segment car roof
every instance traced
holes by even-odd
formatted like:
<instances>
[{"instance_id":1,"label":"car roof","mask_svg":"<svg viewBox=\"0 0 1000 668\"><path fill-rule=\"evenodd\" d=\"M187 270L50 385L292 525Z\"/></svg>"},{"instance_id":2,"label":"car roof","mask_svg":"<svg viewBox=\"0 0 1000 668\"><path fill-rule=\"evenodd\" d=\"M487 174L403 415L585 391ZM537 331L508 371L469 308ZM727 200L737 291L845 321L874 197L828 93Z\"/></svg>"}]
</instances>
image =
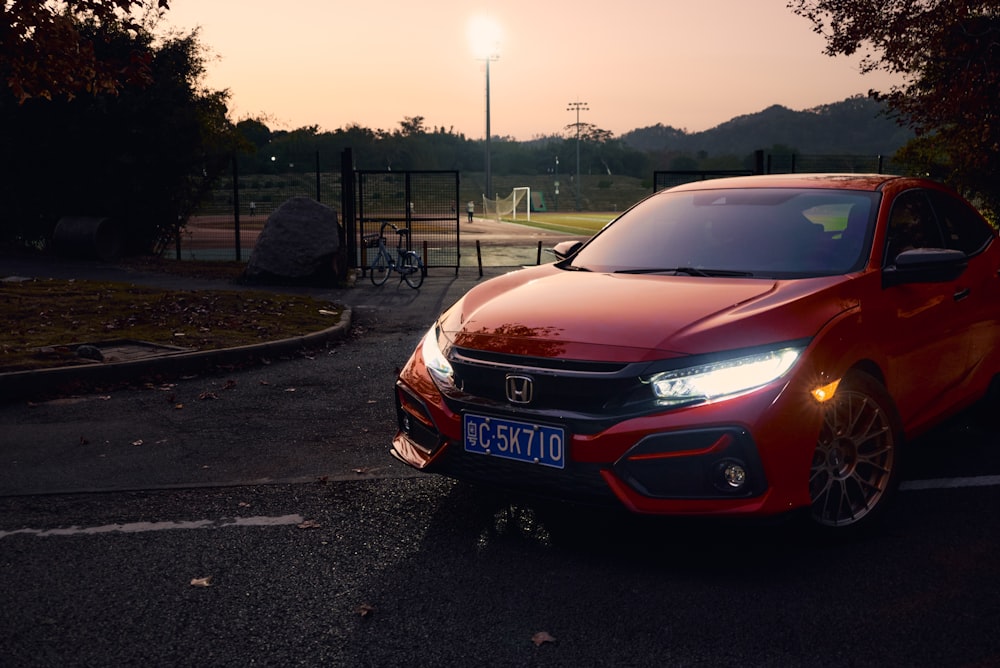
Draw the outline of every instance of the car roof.
<instances>
[{"instance_id":1,"label":"car roof","mask_svg":"<svg viewBox=\"0 0 1000 668\"><path fill-rule=\"evenodd\" d=\"M847 190L880 191L886 183L904 178L899 176L882 174L809 173L798 173L728 177L691 182L670 188L668 192L712 190L726 188L788 188L811 189L838 189Z\"/></svg>"}]
</instances>

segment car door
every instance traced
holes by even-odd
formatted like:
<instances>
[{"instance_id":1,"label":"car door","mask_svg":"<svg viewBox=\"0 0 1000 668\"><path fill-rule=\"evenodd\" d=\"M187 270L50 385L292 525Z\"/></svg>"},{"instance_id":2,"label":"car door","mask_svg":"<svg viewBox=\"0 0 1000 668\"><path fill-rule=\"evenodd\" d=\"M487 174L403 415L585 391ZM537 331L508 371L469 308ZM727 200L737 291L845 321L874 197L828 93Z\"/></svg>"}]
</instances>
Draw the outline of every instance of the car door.
<instances>
[{"instance_id":1,"label":"car door","mask_svg":"<svg viewBox=\"0 0 1000 668\"><path fill-rule=\"evenodd\" d=\"M944 410L958 399L954 390L962 383L968 369L970 351L968 329L973 316L969 298L971 294L965 273L954 280L934 282L909 282L885 287L880 294L881 302L874 317L878 325L877 330L887 356L887 383L905 425L914 425ZM927 192L919 188L900 193L891 203L883 259L883 270L894 266L897 254L911 249L948 247Z\"/></svg>"},{"instance_id":2,"label":"car door","mask_svg":"<svg viewBox=\"0 0 1000 668\"><path fill-rule=\"evenodd\" d=\"M964 202L945 193L928 190L928 195L943 233L946 248L963 251L969 258L968 268L958 281L962 294L962 303L958 316L963 319L969 352L967 367L970 371L992 375L996 369L981 367L989 356L995 356L1000 333L1000 249L993 242L996 236L992 228L977 212Z\"/></svg>"}]
</instances>

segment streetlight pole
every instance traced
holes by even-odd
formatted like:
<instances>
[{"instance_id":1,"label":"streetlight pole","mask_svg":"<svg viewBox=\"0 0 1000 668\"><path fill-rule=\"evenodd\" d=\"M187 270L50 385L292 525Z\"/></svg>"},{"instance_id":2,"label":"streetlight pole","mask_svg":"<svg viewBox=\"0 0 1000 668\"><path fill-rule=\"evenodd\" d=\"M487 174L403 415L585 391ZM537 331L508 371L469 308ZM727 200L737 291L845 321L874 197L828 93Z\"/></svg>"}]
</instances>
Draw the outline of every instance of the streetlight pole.
<instances>
[{"instance_id":1,"label":"streetlight pole","mask_svg":"<svg viewBox=\"0 0 1000 668\"><path fill-rule=\"evenodd\" d=\"M567 111L576 111L576 121L575 125L576 129L576 210L581 211L581 184L580 161L580 131L581 127L580 118L580 111L588 111L587 103L578 101L568 103Z\"/></svg>"},{"instance_id":2,"label":"streetlight pole","mask_svg":"<svg viewBox=\"0 0 1000 668\"><path fill-rule=\"evenodd\" d=\"M498 58L496 55L490 55L485 58L485 169L485 196L490 199L493 194L492 187L491 162L491 149L490 86L490 63Z\"/></svg>"},{"instance_id":3,"label":"streetlight pole","mask_svg":"<svg viewBox=\"0 0 1000 668\"><path fill-rule=\"evenodd\" d=\"M468 34L473 52L476 58L485 61L485 169L484 198L494 198L492 182L491 161L491 124L490 77L490 62L498 59L498 49L500 34L500 28L489 16L479 16L470 21Z\"/></svg>"}]
</instances>

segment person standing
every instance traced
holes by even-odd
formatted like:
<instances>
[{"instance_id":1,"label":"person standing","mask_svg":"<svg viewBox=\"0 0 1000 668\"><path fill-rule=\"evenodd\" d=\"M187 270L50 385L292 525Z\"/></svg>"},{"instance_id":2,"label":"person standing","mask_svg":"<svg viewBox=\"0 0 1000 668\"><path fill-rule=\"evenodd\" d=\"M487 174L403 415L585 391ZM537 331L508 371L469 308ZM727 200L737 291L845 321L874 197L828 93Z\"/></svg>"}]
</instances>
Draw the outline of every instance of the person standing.
<instances>
[{"instance_id":1,"label":"person standing","mask_svg":"<svg viewBox=\"0 0 1000 668\"><path fill-rule=\"evenodd\" d=\"M468 222L472 224L475 208L474 201L469 200L466 207L468 216Z\"/></svg>"}]
</instances>

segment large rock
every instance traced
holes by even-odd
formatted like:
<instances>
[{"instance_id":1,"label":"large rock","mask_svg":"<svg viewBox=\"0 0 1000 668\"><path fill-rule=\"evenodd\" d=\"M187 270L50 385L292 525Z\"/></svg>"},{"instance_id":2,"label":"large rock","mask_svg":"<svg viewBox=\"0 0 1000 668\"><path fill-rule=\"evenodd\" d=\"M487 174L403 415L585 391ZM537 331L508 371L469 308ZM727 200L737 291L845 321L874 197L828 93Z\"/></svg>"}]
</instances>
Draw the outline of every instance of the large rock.
<instances>
[{"instance_id":1,"label":"large rock","mask_svg":"<svg viewBox=\"0 0 1000 668\"><path fill-rule=\"evenodd\" d=\"M318 283L327 284L341 278L346 267L343 244L343 232L338 222L337 211L307 197L295 197L286 201L269 216L251 254L244 276L249 282L273 282Z\"/></svg>"}]
</instances>

